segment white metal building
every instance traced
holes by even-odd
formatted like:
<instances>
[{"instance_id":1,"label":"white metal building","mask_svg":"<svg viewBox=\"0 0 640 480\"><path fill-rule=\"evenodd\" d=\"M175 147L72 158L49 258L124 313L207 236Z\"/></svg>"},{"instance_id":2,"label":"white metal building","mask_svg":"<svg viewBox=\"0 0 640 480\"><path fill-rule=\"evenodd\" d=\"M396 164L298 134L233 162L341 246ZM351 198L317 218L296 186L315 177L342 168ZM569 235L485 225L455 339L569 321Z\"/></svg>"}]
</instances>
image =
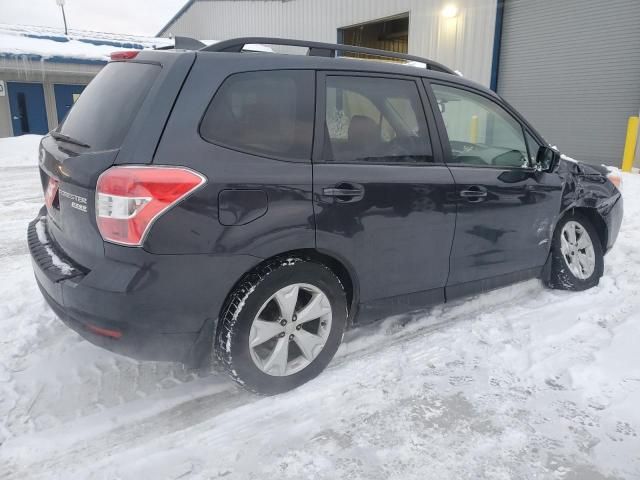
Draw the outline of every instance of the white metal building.
<instances>
[{"instance_id":1,"label":"white metal building","mask_svg":"<svg viewBox=\"0 0 640 480\"><path fill-rule=\"evenodd\" d=\"M589 162L615 164L620 162L624 145L627 118L640 112L640 0L424 0L190 0L160 32L161 36L179 35L200 38L224 39L241 36L271 36L353 44L399 51L431 58L462 72L467 77L496 90L528 118L548 140L570 155Z\"/></svg>"}]
</instances>

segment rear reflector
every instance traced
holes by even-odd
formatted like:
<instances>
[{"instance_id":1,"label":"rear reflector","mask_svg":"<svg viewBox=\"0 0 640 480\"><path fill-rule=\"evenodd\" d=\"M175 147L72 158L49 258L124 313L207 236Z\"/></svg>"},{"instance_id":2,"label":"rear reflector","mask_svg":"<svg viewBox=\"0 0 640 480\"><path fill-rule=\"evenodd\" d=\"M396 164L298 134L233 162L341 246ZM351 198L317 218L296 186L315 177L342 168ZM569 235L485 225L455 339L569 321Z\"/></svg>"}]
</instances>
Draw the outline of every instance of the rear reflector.
<instances>
[{"instance_id":1,"label":"rear reflector","mask_svg":"<svg viewBox=\"0 0 640 480\"><path fill-rule=\"evenodd\" d=\"M110 58L112 61L119 60L128 60L133 59L138 55L139 51L138 50L135 50L131 51L122 51L114 52L110 54Z\"/></svg>"},{"instance_id":2,"label":"rear reflector","mask_svg":"<svg viewBox=\"0 0 640 480\"><path fill-rule=\"evenodd\" d=\"M116 339L122 338L122 332L114 330L107 329L95 326L90 324L85 324L86 328L92 332L99 335Z\"/></svg>"},{"instance_id":3,"label":"rear reflector","mask_svg":"<svg viewBox=\"0 0 640 480\"><path fill-rule=\"evenodd\" d=\"M48 183L47 188L45 192L45 203L48 208L51 208L54 202L59 186L59 182L50 176Z\"/></svg>"},{"instance_id":4,"label":"rear reflector","mask_svg":"<svg viewBox=\"0 0 640 480\"><path fill-rule=\"evenodd\" d=\"M96 218L99 231L105 241L131 246L141 246L152 224L164 213L180 201L192 193L206 182L205 176L185 167L149 166L122 166L110 168L99 176L96 189Z\"/></svg>"}]
</instances>

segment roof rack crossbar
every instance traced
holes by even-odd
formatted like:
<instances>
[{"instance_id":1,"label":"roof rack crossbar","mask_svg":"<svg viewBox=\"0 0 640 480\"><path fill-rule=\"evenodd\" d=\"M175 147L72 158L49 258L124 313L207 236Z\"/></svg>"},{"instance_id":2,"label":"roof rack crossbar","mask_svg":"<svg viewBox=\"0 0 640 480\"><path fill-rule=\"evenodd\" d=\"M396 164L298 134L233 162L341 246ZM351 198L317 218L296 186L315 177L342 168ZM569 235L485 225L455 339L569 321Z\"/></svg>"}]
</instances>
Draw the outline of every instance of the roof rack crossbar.
<instances>
[{"instance_id":1,"label":"roof rack crossbar","mask_svg":"<svg viewBox=\"0 0 640 480\"><path fill-rule=\"evenodd\" d=\"M308 49L307 55L314 56L335 57L337 52L346 52L357 53L386 58L391 58L417 62L425 64L428 69L451 74L456 74L453 70L439 63L429 59L407 54L364 47L339 44L335 44L301 40L265 37L241 37L222 41L200 49L201 51L214 52L242 52L243 48L248 44L258 44L303 47Z\"/></svg>"}]
</instances>

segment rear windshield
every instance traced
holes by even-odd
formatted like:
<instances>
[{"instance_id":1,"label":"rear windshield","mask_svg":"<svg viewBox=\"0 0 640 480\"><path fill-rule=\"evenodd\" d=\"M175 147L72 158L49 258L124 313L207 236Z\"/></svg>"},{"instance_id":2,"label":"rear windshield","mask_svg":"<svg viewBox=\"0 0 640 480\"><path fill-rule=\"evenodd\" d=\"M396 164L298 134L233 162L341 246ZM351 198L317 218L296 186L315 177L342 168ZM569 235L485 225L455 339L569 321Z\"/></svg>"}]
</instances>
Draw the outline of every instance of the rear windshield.
<instances>
[{"instance_id":1,"label":"rear windshield","mask_svg":"<svg viewBox=\"0 0 640 480\"><path fill-rule=\"evenodd\" d=\"M106 150L120 147L125 134L130 126L131 122L160 70L159 66L155 65L126 62L116 62L107 64L91 82L82 93L59 128L58 132L89 145L92 150Z\"/></svg>"}]
</instances>

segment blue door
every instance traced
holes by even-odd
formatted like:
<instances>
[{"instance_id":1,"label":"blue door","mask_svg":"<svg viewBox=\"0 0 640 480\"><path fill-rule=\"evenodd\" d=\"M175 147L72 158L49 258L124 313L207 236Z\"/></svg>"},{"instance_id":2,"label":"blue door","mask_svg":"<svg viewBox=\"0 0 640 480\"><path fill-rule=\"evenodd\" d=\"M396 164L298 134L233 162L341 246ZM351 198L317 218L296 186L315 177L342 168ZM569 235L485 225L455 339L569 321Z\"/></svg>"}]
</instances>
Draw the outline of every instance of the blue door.
<instances>
[{"instance_id":1,"label":"blue door","mask_svg":"<svg viewBox=\"0 0 640 480\"><path fill-rule=\"evenodd\" d=\"M61 123L77 99L84 89L86 85L84 85L54 84L54 90L58 122Z\"/></svg>"},{"instance_id":2,"label":"blue door","mask_svg":"<svg viewBox=\"0 0 640 480\"><path fill-rule=\"evenodd\" d=\"M43 88L42 84L32 83L7 82L13 131L15 136L26 134L46 134L48 130L46 111Z\"/></svg>"}]
</instances>

